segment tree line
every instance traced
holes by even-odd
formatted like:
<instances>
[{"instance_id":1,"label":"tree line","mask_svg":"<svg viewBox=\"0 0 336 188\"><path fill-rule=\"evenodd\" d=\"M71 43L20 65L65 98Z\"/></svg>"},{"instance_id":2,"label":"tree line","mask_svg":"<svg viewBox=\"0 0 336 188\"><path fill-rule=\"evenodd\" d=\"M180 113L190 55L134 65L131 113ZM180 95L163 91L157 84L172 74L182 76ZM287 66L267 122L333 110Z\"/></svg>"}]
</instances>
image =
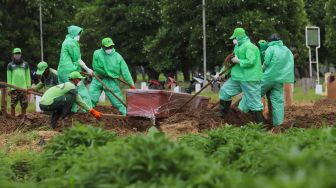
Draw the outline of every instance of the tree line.
<instances>
[{"instance_id":1,"label":"tree line","mask_svg":"<svg viewBox=\"0 0 336 188\"><path fill-rule=\"evenodd\" d=\"M80 41L83 60L90 65L92 60L92 55L95 49L100 48L101 39L108 36L114 40L116 49L124 58L133 71L139 66L144 67L151 78L157 78L159 73L164 73L180 70L187 76L192 71L196 71L202 68L203 58L202 1L158 0L112 0L108 1L100 0L42 0L44 59L53 67L57 67L62 42L67 34L67 26L73 24L83 27L84 31ZM274 32L278 32L287 46L297 48L299 55L298 64L304 65L308 57L305 45L304 29L306 25L318 25L321 29L322 48L320 50L320 58L321 62L332 64L336 58L336 0L279 0L275 2L270 0L251 0L247 1L227 0L206 0L207 59L209 71L215 66L220 66L226 55L232 52L233 46L229 38L234 28L239 27L245 28L253 42L264 39ZM35 66L40 60L39 4L40 0L0 0L0 59L3 69L11 57L11 50L15 47L22 47L24 59L29 62L31 66Z\"/></svg>"}]
</instances>

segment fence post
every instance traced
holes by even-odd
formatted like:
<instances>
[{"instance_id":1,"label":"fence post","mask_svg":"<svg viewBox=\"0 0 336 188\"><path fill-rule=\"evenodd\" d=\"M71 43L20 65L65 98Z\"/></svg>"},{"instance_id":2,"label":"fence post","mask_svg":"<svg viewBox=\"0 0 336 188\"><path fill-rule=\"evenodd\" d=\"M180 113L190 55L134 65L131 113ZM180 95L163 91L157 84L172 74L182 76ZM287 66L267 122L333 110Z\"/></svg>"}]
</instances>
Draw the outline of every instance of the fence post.
<instances>
[{"instance_id":1,"label":"fence post","mask_svg":"<svg viewBox=\"0 0 336 188\"><path fill-rule=\"evenodd\" d=\"M1 88L1 110L3 115L6 115L7 113L7 101L6 99L7 95L7 91L6 87L2 87L4 88Z\"/></svg>"}]
</instances>

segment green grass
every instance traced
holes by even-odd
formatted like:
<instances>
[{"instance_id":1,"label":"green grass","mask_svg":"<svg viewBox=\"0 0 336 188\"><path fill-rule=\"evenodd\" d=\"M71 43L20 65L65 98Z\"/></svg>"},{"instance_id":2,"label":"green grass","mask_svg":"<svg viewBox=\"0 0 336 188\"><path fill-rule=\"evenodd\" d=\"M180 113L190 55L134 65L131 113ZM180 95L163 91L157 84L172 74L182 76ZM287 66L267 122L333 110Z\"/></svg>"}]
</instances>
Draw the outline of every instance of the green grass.
<instances>
[{"instance_id":1,"label":"green grass","mask_svg":"<svg viewBox=\"0 0 336 188\"><path fill-rule=\"evenodd\" d=\"M297 87L294 88L293 99L295 103L306 103L315 102L324 98L325 98L324 96L315 94L315 90L313 89L309 89L305 94L303 88Z\"/></svg>"},{"instance_id":2,"label":"green grass","mask_svg":"<svg viewBox=\"0 0 336 188\"><path fill-rule=\"evenodd\" d=\"M308 90L307 93L304 93L303 89L295 86L293 94L293 99L295 103L313 103L326 97L323 97L325 96L315 94L315 90L313 89ZM209 92L203 92L200 94L201 96L210 97L210 101L212 102L216 102L219 100L218 97L219 94L211 91Z\"/></svg>"},{"instance_id":3,"label":"green grass","mask_svg":"<svg viewBox=\"0 0 336 188\"><path fill-rule=\"evenodd\" d=\"M219 94L211 91L209 92L203 92L199 95L201 96L210 97L210 102L216 103L214 102L217 102L219 99Z\"/></svg>"},{"instance_id":4,"label":"green grass","mask_svg":"<svg viewBox=\"0 0 336 188\"><path fill-rule=\"evenodd\" d=\"M35 108L35 102L29 102L28 105L27 112L31 113L36 111ZM7 111L9 114L11 109L10 104L10 98L11 97L7 96ZM21 109L19 101L16 107L16 111L15 109L17 116L20 112L21 114ZM0 97L1 99L1 95L0 93Z\"/></svg>"}]
</instances>

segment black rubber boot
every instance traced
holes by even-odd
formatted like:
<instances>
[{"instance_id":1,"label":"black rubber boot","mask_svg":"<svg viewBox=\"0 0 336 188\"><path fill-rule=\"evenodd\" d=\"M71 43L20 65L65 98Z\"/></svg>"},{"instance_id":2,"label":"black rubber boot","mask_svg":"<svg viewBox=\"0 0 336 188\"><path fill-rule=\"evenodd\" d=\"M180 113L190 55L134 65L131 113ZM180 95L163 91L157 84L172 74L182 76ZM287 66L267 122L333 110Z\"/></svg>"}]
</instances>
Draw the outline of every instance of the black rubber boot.
<instances>
[{"instance_id":1,"label":"black rubber boot","mask_svg":"<svg viewBox=\"0 0 336 188\"><path fill-rule=\"evenodd\" d=\"M232 101L228 101L220 100L220 111L218 115L220 117L224 118L230 109Z\"/></svg>"},{"instance_id":2,"label":"black rubber boot","mask_svg":"<svg viewBox=\"0 0 336 188\"><path fill-rule=\"evenodd\" d=\"M57 112L53 112L50 121L51 119L51 126L54 130L57 126L57 122L60 117L61 117L61 113L56 111Z\"/></svg>"},{"instance_id":3,"label":"black rubber boot","mask_svg":"<svg viewBox=\"0 0 336 188\"><path fill-rule=\"evenodd\" d=\"M258 123L264 123L264 118L262 112L263 111L253 111L255 115L255 116L256 123L260 124Z\"/></svg>"}]
</instances>

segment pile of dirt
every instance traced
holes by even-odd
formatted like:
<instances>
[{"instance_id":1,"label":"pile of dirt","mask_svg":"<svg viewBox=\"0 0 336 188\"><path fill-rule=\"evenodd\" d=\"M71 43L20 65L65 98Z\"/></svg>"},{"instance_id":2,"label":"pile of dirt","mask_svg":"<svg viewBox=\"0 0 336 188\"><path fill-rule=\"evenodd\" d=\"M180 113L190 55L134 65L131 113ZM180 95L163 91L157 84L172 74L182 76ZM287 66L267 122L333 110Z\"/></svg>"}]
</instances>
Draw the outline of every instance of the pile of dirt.
<instances>
[{"instance_id":1,"label":"pile of dirt","mask_svg":"<svg viewBox=\"0 0 336 188\"><path fill-rule=\"evenodd\" d=\"M33 113L31 114L27 114L27 116L23 118L18 117L14 118L8 115L2 116L0 116L0 130L1 134L6 134L11 133L16 131L27 132L25 131L35 130L40 128L43 127L48 124L48 120L47 116L42 114L37 113Z\"/></svg>"},{"instance_id":2,"label":"pile of dirt","mask_svg":"<svg viewBox=\"0 0 336 188\"><path fill-rule=\"evenodd\" d=\"M216 128L226 123L232 125L241 126L254 121L254 116L252 113L244 114L234 107L224 119L217 117L218 109L213 110L207 109L199 109L177 113L170 117L165 119L156 119L155 122L145 118L138 118L132 117L124 118L109 116L103 116L102 120L97 120L88 114L86 113L77 113L72 116L67 118L63 121L59 121L59 126L56 130L60 132L65 128L73 126L77 122L84 124L92 125L116 132L120 135L125 135L132 134L136 132L145 132L154 124L169 135L174 136L187 133L196 133L211 129ZM286 106L284 128L292 127L306 128L313 127L319 127L328 125L333 126L336 121L336 101L326 100L317 101L314 105L299 105L288 107ZM25 118L13 118L9 116L0 116L0 133L3 134L15 132L16 130L23 132L33 130L43 131L44 130L50 130L49 125L49 116L41 113L31 113ZM100 106L96 108L102 112L108 114L118 114L117 110L109 106Z\"/></svg>"},{"instance_id":3,"label":"pile of dirt","mask_svg":"<svg viewBox=\"0 0 336 188\"><path fill-rule=\"evenodd\" d=\"M132 133L139 132L147 131L152 125L151 121L147 119L143 118L117 118L108 116L104 116L99 120L97 120L87 113L79 112L71 116L66 118L62 122L61 119L58 123L58 126L55 130L60 132L64 129L72 126L76 124L77 122L80 123L94 126L99 127L116 132L120 135L127 135ZM42 113L28 113L26 117L22 118L18 117L14 118L8 115L4 116L0 116L0 134L7 134L12 133L16 131L25 132L33 130L43 131L46 130L50 130L50 116ZM118 111L116 109L106 106L100 106L96 108L102 112L109 114L118 114Z\"/></svg>"},{"instance_id":4,"label":"pile of dirt","mask_svg":"<svg viewBox=\"0 0 336 188\"><path fill-rule=\"evenodd\" d=\"M199 133L205 130L208 130L220 127L224 124L228 124L238 126L244 125L250 122L254 122L254 117L251 113L245 114L238 110L239 109L234 108L227 114L225 118L218 117L219 109L212 110L208 109L202 109L190 111L186 111L181 113L178 113L160 122L160 129L172 138L176 138L180 135L188 133Z\"/></svg>"},{"instance_id":5,"label":"pile of dirt","mask_svg":"<svg viewBox=\"0 0 336 188\"><path fill-rule=\"evenodd\" d=\"M301 106L299 105L288 107L286 108L285 113L285 118L284 127L288 128L289 127L307 128L316 127L318 128L324 126L334 126L334 125L336 121L336 102L335 100L323 99L324 100L317 101L315 104L311 105L305 105Z\"/></svg>"}]
</instances>

